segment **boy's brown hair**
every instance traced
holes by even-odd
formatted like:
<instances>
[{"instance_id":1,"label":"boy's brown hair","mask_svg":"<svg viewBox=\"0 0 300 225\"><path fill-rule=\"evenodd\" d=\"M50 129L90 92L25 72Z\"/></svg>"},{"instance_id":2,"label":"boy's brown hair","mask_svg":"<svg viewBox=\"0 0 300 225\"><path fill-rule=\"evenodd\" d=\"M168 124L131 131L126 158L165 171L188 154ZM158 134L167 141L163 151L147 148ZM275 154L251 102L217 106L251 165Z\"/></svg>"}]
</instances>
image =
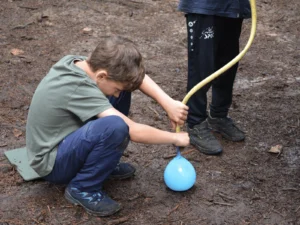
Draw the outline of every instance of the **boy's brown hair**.
<instances>
[{"instance_id":1,"label":"boy's brown hair","mask_svg":"<svg viewBox=\"0 0 300 225\"><path fill-rule=\"evenodd\" d=\"M100 69L106 70L108 74L108 79L119 82L123 83L126 91L132 91L138 89L142 82L144 78L145 74L145 70L142 56L133 42L126 38L118 36L109 36L107 37L102 37L102 41L98 45L91 55L87 60L87 62L91 68L93 72L95 72Z\"/></svg>"}]
</instances>

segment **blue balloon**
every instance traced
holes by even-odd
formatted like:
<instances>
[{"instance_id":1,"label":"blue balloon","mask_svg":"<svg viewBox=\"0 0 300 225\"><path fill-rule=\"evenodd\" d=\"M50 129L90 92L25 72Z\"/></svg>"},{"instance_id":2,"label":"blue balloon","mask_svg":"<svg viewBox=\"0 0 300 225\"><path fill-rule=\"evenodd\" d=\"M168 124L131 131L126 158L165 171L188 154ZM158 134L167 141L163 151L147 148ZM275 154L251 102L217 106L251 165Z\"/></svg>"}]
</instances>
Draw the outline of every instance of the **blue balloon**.
<instances>
[{"instance_id":1,"label":"blue balloon","mask_svg":"<svg viewBox=\"0 0 300 225\"><path fill-rule=\"evenodd\" d=\"M196 178L196 172L192 164L186 159L178 152L177 156L169 162L169 163L165 169L164 174L164 179L165 183L171 190L176 191L185 191L189 189L195 184Z\"/></svg>"}]
</instances>

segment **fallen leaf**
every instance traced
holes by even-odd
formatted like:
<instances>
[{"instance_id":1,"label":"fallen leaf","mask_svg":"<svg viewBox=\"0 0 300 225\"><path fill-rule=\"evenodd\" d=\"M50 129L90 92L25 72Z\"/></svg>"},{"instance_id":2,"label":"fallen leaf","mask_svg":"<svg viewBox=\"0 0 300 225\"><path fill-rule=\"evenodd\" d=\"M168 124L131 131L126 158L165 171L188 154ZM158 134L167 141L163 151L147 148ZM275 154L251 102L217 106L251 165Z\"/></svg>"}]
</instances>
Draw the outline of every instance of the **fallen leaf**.
<instances>
[{"instance_id":1,"label":"fallen leaf","mask_svg":"<svg viewBox=\"0 0 300 225\"><path fill-rule=\"evenodd\" d=\"M24 53L24 51L20 49L15 48L10 51L12 55L17 56Z\"/></svg>"},{"instance_id":2,"label":"fallen leaf","mask_svg":"<svg viewBox=\"0 0 300 225\"><path fill-rule=\"evenodd\" d=\"M13 133L15 137L19 137L23 134L22 131L19 130L15 128L13 131Z\"/></svg>"},{"instance_id":3,"label":"fallen leaf","mask_svg":"<svg viewBox=\"0 0 300 225\"><path fill-rule=\"evenodd\" d=\"M267 152L274 153L279 153L277 154L281 153L283 146L281 145L274 145L276 146L272 146L270 150Z\"/></svg>"}]
</instances>

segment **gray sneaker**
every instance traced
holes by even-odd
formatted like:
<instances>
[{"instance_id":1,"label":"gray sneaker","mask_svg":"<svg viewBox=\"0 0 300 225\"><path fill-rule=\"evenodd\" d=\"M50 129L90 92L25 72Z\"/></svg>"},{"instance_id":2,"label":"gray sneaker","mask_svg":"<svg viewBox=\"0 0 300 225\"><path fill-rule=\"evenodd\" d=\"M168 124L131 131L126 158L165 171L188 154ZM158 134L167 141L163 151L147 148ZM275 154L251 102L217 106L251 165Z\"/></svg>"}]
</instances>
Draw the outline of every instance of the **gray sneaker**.
<instances>
[{"instance_id":1,"label":"gray sneaker","mask_svg":"<svg viewBox=\"0 0 300 225\"><path fill-rule=\"evenodd\" d=\"M228 117L220 118L213 118L209 115L207 119L208 124L209 128L221 134L225 139L236 142L241 141L245 140L245 136L244 132L239 129L234 123L232 119Z\"/></svg>"},{"instance_id":2,"label":"gray sneaker","mask_svg":"<svg viewBox=\"0 0 300 225\"><path fill-rule=\"evenodd\" d=\"M216 155L221 153L222 151L222 147L219 142L212 133L210 129L208 128L208 124L206 120L200 124L196 125L192 128L187 127L187 129L190 139L190 143L198 150L202 153L209 155Z\"/></svg>"}]
</instances>

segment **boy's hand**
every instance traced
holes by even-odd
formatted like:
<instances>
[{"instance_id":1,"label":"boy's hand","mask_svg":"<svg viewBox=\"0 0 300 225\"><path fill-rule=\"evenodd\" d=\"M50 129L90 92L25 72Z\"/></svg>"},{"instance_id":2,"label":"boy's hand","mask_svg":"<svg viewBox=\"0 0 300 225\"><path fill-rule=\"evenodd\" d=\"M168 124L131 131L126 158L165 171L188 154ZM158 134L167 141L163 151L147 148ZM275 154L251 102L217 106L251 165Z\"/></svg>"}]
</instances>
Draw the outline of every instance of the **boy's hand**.
<instances>
[{"instance_id":1,"label":"boy's hand","mask_svg":"<svg viewBox=\"0 0 300 225\"><path fill-rule=\"evenodd\" d=\"M188 106L179 101L174 100L161 89L148 75L145 75L143 82L139 88L142 92L149 96L153 99L157 101L164 109L167 113L168 116L171 121L172 126L175 130L176 124L180 126L182 126L186 120L187 119L188 111Z\"/></svg>"},{"instance_id":2,"label":"boy's hand","mask_svg":"<svg viewBox=\"0 0 300 225\"><path fill-rule=\"evenodd\" d=\"M183 126L185 121L186 121L188 113L188 106L179 101L171 99L173 100L168 102L165 105L165 109L169 118L171 122L172 128L175 129L176 127L176 125Z\"/></svg>"},{"instance_id":3,"label":"boy's hand","mask_svg":"<svg viewBox=\"0 0 300 225\"><path fill-rule=\"evenodd\" d=\"M187 132L178 132L180 133L175 133L175 141L174 145L176 146L183 147L188 146L190 144L190 140L189 136Z\"/></svg>"}]
</instances>

